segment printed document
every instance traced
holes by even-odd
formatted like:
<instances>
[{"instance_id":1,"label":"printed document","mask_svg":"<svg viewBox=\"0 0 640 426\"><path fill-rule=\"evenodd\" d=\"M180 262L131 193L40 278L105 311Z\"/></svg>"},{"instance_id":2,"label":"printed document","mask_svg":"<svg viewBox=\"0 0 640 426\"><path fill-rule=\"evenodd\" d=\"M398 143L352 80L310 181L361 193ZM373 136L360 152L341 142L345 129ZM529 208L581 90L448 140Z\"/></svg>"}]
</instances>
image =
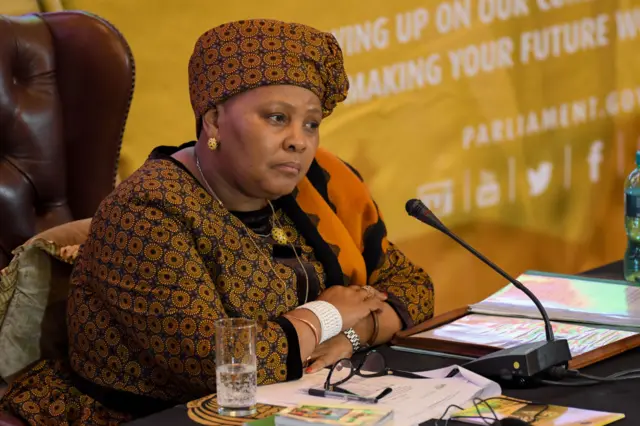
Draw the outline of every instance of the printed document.
<instances>
[{"instance_id":1,"label":"printed document","mask_svg":"<svg viewBox=\"0 0 640 426\"><path fill-rule=\"evenodd\" d=\"M353 377L340 386L361 396L374 397L387 387L394 389L384 398L375 406L394 410L394 423L407 426L416 425L433 418L439 419L448 407L453 404L466 408L473 406L473 398L487 398L501 395L501 390L498 384L458 366L451 366L441 369L424 372L418 372L426 379L415 379L398 377L391 375L373 378ZM257 401L260 403L288 407L302 403L331 404L349 404L349 402L336 399L310 396L307 391L311 388L322 389L329 369L303 376L300 380L258 387ZM459 372L452 377L446 378L455 368ZM450 409L447 414L451 414L457 410Z\"/></svg>"}]
</instances>

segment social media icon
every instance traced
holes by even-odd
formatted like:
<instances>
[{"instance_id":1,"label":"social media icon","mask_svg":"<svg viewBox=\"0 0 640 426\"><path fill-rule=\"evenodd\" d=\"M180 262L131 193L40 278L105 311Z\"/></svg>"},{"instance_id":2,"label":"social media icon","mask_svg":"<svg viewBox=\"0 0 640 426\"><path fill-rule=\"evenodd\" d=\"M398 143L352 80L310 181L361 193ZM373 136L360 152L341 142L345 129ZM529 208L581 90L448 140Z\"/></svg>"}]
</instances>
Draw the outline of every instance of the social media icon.
<instances>
[{"instance_id":1,"label":"social media icon","mask_svg":"<svg viewBox=\"0 0 640 426\"><path fill-rule=\"evenodd\" d=\"M529 186L529 194L532 196L538 196L544 193L548 187L551 180L553 168L553 164L549 162L541 162L536 169L527 168L527 179Z\"/></svg>"},{"instance_id":2,"label":"social media icon","mask_svg":"<svg viewBox=\"0 0 640 426\"><path fill-rule=\"evenodd\" d=\"M587 162L589 167L589 180L593 183L599 182L600 178L600 174L601 164L603 161L603 155L604 143L598 139L591 144L587 158Z\"/></svg>"},{"instance_id":3,"label":"social media icon","mask_svg":"<svg viewBox=\"0 0 640 426\"><path fill-rule=\"evenodd\" d=\"M499 186L497 175L493 172L485 170L480 170L480 183L476 190L476 203L478 207L483 208L494 206L500 203L501 193L500 184Z\"/></svg>"},{"instance_id":4,"label":"social media icon","mask_svg":"<svg viewBox=\"0 0 640 426\"><path fill-rule=\"evenodd\" d=\"M442 181L424 184L417 188L417 195L420 200L436 214L444 217L450 215L453 210L453 181L451 180Z\"/></svg>"}]
</instances>

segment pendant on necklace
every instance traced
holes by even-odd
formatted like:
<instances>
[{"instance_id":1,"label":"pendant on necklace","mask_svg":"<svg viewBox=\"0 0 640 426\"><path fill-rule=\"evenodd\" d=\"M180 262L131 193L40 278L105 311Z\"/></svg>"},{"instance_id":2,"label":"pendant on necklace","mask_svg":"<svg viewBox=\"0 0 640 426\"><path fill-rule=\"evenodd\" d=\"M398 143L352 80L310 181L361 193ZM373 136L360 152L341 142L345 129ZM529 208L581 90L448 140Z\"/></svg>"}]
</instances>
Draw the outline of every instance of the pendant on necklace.
<instances>
[{"instance_id":1,"label":"pendant on necklace","mask_svg":"<svg viewBox=\"0 0 640 426\"><path fill-rule=\"evenodd\" d=\"M272 227L271 235L276 242L282 245L285 245L289 243L289 239L286 233L282 228L276 227Z\"/></svg>"}]
</instances>

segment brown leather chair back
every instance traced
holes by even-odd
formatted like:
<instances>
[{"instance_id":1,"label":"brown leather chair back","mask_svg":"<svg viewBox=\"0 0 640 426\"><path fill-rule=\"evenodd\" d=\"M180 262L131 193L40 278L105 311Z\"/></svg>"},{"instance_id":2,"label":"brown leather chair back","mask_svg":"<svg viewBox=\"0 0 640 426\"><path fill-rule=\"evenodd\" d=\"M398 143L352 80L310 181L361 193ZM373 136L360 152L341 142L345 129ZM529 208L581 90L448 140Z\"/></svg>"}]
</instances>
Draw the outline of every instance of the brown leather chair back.
<instances>
[{"instance_id":1,"label":"brown leather chair back","mask_svg":"<svg viewBox=\"0 0 640 426\"><path fill-rule=\"evenodd\" d=\"M132 54L123 36L105 20L85 12L66 11L60 12L31 14L18 17L0 16L0 269L11 260L11 251L39 232L63 223L92 216L100 203L114 188L122 137L134 89L135 74Z\"/></svg>"}]
</instances>

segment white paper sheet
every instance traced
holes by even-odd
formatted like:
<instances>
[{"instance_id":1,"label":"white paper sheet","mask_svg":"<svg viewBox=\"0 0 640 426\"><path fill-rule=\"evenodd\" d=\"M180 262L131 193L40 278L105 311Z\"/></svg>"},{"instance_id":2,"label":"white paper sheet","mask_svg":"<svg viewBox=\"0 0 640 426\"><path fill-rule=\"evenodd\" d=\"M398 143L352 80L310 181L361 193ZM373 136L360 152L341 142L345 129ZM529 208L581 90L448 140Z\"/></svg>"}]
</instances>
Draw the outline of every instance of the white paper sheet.
<instances>
[{"instance_id":1,"label":"white paper sheet","mask_svg":"<svg viewBox=\"0 0 640 426\"><path fill-rule=\"evenodd\" d=\"M473 405L473 398L487 398L501 395L501 390L499 385L459 366L451 366L441 369L417 373L433 379L413 379L391 376L372 378L353 377L341 387L362 396L377 396L385 387L390 387L394 390L376 405L381 408L389 408L394 410L394 424L412 426L433 418L439 418L450 404L454 404L465 408ZM324 371L304 376L300 380L258 387L257 399L260 403L284 406L294 406L301 403L350 404L338 399L315 397L308 395L308 389L313 388L322 389L329 370ZM452 378L445 378L455 367L460 372Z\"/></svg>"}]
</instances>

